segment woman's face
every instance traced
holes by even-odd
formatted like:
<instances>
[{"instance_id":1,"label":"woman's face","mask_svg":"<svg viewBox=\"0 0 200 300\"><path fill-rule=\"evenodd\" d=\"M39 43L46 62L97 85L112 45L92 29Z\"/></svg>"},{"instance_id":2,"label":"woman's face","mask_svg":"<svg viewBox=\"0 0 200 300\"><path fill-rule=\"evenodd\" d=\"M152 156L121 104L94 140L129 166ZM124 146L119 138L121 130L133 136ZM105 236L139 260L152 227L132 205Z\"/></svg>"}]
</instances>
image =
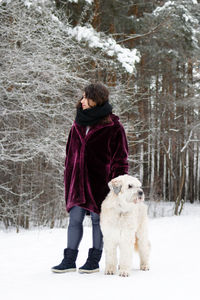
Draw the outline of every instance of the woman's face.
<instances>
[{"instance_id":1,"label":"woman's face","mask_svg":"<svg viewBox=\"0 0 200 300\"><path fill-rule=\"evenodd\" d=\"M83 110L94 107L95 105L96 107L96 103L91 99L87 99L85 96L85 93L84 92L83 97L81 101L82 107Z\"/></svg>"}]
</instances>

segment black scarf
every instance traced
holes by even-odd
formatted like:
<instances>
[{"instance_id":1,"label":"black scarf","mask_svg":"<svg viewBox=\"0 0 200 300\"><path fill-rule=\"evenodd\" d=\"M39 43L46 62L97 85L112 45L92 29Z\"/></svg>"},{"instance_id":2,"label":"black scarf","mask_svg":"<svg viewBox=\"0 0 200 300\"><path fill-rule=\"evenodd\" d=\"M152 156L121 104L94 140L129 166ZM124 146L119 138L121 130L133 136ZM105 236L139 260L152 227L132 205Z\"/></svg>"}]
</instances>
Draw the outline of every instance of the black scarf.
<instances>
[{"instance_id":1,"label":"black scarf","mask_svg":"<svg viewBox=\"0 0 200 300\"><path fill-rule=\"evenodd\" d=\"M108 115L112 112L112 106L108 103L110 102L105 102L105 104L101 106L95 106L95 107L83 110L82 107L78 108L77 107L77 112L75 120L76 123L83 126L91 126L95 124L99 123L100 120Z\"/></svg>"}]
</instances>

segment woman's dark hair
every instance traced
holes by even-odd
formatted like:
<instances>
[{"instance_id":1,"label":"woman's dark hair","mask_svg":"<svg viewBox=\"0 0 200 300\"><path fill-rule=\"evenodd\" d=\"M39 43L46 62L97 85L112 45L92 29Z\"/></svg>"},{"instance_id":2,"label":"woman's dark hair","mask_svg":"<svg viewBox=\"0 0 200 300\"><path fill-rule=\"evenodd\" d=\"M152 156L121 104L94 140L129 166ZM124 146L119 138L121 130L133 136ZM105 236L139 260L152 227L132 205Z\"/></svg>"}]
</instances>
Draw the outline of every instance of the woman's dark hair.
<instances>
[{"instance_id":1,"label":"woman's dark hair","mask_svg":"<svg viewBox=\"0 0 200 300\"><path fill-rule=\"evenodd\" d=\"M105 104L105 102L109 101L109 92L108 90L103 84L99 83L95 83L89 85L84 88L85 96L88 100L89 99L93 100L96 104L98 106ZM111 119L109 115L102 119L101 123L110 123L111 121ZM81 107L81 103L82 97L78 102L76 107L79 108Z\"/></svg>"},{"instance_id":2,"label":"woman's dark hair","mask_svg":"<svg viewBox=\"0 0 200 300\"><path fill-rule=\"evenodd\" d=\"M103 105L106 101L109 101L109 92L107 88L103 85L99 83L95 83L97 84L91 84L87 86L86 86L84 90L86 98L91 99L99 106Z\"/></svg>"},{"instance_id":3,"label":"woman's dark hair","mask_svg":"<svg viewBox=\"0 0 200 300\"><path fill-rule=\"evenodd\" d=\"M91 84L85 87L84 90L86 98L89 99L93 100L96 104L97 106L101 106L102 105L107 101L109 101L109 92L107 88L103 85L100 83L94 83L96 84ZM78 101L77 106L78 108L81 107L81 102L82 98Z\"/></svg>"}]
</instances>

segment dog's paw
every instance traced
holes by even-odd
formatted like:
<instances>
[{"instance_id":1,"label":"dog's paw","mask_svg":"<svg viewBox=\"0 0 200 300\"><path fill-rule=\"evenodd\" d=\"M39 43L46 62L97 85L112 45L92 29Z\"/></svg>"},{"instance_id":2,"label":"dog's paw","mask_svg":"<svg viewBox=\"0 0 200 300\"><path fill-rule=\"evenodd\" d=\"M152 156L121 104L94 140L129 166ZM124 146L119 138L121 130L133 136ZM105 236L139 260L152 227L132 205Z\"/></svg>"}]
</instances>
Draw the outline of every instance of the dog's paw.
<instances>
[{"instance_id":1,"label":"dog's paw","mask_svg":"<svg viewBox=\"0 0 200 300\"><path fill-rule=\"evenodd\" d=\"M110 266L105 269L105 273L103 274L108 275L115 275L116 273L116 268L114 266Z\"/></svg>"},{"instance_id":2,"label":"dog's paw","mask_svg":"<svg viewBox=\"0 0 200 300\"><path fill-rule=\"evenodd\" d=\"M119 272L119 276L124 277L129 277L130 275L130 273L126 270L120 270Z\"/></svg>"},{"instance_id":3,"label":"dog's paw","mask_svg":"<svg viewBox=\"0 0 200 300\"><path fill-rule=\"evenodd\" d=\"M140 270L147 271L150 269L149 265L147 264L141 264L140 266Z\"/></svg>"},{"instance_id":4,"label":"dog's paw","mask_svg":"<svg viewBox=\"0 0 200 300\"><path fill-rule=\"evenodd\" d=\"M115 272L112 270L106 270L104 274L107 275L115 275Z\"/></svg>"}]
</instances>

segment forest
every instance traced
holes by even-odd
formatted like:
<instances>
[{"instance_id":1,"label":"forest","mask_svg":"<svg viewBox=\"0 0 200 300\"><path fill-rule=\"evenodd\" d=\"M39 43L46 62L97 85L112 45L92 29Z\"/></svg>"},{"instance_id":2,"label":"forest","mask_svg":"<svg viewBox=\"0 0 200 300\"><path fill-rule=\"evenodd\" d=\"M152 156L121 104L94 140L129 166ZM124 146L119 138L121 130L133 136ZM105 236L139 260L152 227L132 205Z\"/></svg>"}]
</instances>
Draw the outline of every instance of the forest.
<instances>
[{"instance_id":1,"label":"forest","mask_svg":"<svg viewBox=\"0 0 200 300\"><path fill-rule=\"evenodd\" d=\"M129 147L129 174L136 176L142 181L147 201L174 202L174 214L180 215L185 202L199 202L200 196L200 0L70 0L0 0L0 142L0 220L5 228L13 226L18 230L21 226L28 229L31 225L59 226L64 226L66 219L63 179L66 141L76 113L76 103L80 99L84 87L91 82L101 82L107 86L110 92L110 101L113 107L113 112L119 116L127 135Z\"/></svg>"}]
</instances>

